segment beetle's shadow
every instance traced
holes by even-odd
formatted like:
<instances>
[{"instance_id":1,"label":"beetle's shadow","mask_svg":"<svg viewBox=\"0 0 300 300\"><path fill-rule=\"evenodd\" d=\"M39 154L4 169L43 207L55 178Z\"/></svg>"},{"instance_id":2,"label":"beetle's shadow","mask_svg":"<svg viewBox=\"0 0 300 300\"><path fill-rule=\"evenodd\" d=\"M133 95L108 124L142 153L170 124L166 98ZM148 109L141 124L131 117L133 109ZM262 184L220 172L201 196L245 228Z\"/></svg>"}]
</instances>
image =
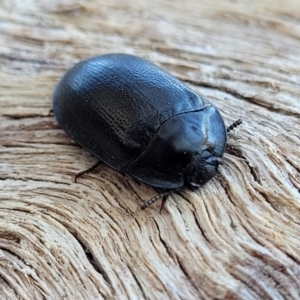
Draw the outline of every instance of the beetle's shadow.
<instances>
[{"instance_id":1,"label":"beetle's shadow","mask_svg":"<svg viewBox=\"0 0 300 300\"><path fill-rule=\"evenodd\" d=\"M237 148L236 146L229 144L227 144L225 149L225 153L235 156L239 158L245 159L240 148Z\"/></svg>"}]
</instances>

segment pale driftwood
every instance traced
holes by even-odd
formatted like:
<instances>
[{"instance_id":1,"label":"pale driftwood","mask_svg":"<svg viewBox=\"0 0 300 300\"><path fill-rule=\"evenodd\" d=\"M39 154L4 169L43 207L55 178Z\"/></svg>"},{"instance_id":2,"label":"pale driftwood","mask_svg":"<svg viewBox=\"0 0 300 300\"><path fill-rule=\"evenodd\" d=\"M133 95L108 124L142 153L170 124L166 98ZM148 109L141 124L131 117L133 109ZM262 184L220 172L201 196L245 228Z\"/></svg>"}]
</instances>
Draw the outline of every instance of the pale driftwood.
<instances>
[{"instance_id":1,"label":"pale driftwood","mask_svg":"<svg viewBox=\"0 0 300 300\"><path fill-rule=\"evenodd\" d=\"M79 1L71 0L39 1L1 1L0 10L0 62L0 97L0 299L286 299L300 299L300 90L300 24L299 20L300 6L294 1L203 1ZM144 57L161 66L188 84L198 93L208 98L219 108L228 124L239 118L244 120L242 127L230 134L228 150L218 176L196 192L185 190L172 194L168 199L165 211L159 212L159 202L143 212L139 208L144 201L155 195L156 191L104 166L74 183L74 174L92 165L97 160L74 143L58 126L54 116L49 114L54 86L66 70L81 59L109 52L133 53Z\"/></svg>"}]
</instances>

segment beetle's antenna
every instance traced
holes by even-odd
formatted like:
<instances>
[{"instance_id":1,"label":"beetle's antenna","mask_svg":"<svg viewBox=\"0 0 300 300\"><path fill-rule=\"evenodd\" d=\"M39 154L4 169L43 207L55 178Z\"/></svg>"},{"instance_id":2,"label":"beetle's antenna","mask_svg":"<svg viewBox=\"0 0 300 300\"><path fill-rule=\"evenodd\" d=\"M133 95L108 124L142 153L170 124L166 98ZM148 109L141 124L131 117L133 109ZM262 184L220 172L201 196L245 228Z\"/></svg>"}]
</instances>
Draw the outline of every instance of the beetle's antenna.
<instances>
[{"instance_id":1,"label":"beetle's antenna","mask_svg":"<svg viewBox=\"0 0 300 300\"><path fill-rule=\"evenodd\" d=\"M141 207L142 211L143 210L150 206L151 205L160 198L162 197L165 198L165 196L166 196L174 191L175 190L171 190L166 192L165 192L158 195L150 199L144 203ZM161 209L162 209L165 201L163 198L162 205Z\"/></svg>"},{"instance_id":2,"label":"beetle's antenna","mask_svg":"<svg viewBox=\"0 0 300 300\"><path fill-rule=\"evenodd\" d=\"M227 133L233 130L233 129L241 124L242 124L242 120L240 119L239 119L233 123L229 126L227 128Z\"/></svg>"}]
</instances>

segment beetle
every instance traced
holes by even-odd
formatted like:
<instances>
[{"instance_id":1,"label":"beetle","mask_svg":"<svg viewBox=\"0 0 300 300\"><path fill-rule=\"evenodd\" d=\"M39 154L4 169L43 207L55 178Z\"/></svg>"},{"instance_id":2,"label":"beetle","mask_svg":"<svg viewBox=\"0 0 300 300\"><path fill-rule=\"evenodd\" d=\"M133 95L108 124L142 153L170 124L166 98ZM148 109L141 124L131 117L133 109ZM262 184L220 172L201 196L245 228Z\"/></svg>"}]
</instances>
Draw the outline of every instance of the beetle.
<instances>
[{"instance_id":1,"label":"beetle","mask_svg":"<svg viewBox=\"0 0 300 300\"><path fill-rule=\"evenodd\" d=\"M144 59L136 56L125 54L106 54L88 59L77 64L64 75L56 87L53 98L53 110L59 124L71 138L107 165L120 172L129 174L137 180L148 185L168 191L151 199L142 205L142 209L146 208L160 197L171 191L186 187L197 188L203 185L216 175L226 146L228 132L240 124L240 119L227 128L217 108L208 100L198 95L185 85L164 70Z\"/></svg>"}]
</instances>

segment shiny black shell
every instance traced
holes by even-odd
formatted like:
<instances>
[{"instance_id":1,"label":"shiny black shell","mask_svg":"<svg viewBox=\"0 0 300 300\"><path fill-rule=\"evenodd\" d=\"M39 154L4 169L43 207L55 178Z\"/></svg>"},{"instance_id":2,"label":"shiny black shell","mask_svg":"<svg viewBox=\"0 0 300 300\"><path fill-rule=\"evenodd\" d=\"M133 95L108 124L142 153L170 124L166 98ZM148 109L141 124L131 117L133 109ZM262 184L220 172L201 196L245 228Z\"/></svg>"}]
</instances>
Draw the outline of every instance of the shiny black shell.
<instances>
[{"instance_id":1,"label":"shiny black shell","mask_svg":"<svg viewBox=\"0 0 300 300\"><path fill-rule=\"evenodd\" d=\"M60 126L65 130L68 135L104 163L119 171L129 174L138 180L149 185L165 189L174 189L186 186L201 186L216 174L219 162L223 154L226 144L226 128L223 120L217 109L207 100L199 96L189 88L165 71L144 59L132 55L120 54L108 54L95 57L79 63L66 73L57 86L54 94L53 105L54 112Z\"/></svg>"}]
</instances>

